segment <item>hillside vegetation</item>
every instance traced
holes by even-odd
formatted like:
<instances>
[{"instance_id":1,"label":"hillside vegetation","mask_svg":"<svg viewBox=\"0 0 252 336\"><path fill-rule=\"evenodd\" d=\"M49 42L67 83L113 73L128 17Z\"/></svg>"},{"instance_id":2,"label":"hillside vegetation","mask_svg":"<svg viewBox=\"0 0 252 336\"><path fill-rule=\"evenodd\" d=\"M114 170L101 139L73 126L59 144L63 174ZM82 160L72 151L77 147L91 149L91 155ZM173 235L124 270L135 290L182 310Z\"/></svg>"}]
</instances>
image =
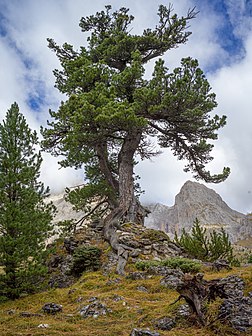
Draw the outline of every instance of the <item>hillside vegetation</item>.
<instances>
[{"instance_id":1,"label":"hillside vegetation","mask_svg":"<svg viewBox=\"0 0 252 336\"><path fill-rule=\"evenodd\" d=\"M26 296L14 301L9 301L0 305L0 336L27 335L92 336L114 336L118 335L129 336L133 328L149 328L156 331L155 320L165 316L175 316L177 308L181 305L183 300L173 304L179 296L177 292L166 288L160 285L160 276L152 276L144 280L133 280L126 277L120 277L114 273L107 275L99 271L96 272L87 272L75 283L71 287L62 289L52 289L38 294ZM199 326L193 316L188 319L180 317L177 321L176 327L169 331L157 330L162 335L179 336L192 335L202 336L225 335L241 335L241 332L215 321L211 324L216 318L216 302L209 306L209 326L203 328ZM207 268L203 269L206 279L213 279L235 274L243 278L246 283L246 292L252 291L252 266L235 268L229 271L214 272ZM84 318L80 316L80 309L91 303L94 297L107 306L111 311L102 316ZM62 305L62 312L52 315L43 313L42 308L44 304L52 302ZM133 263L127 267L127 272L135 270ZM242 335L251 335L248 331ZM42 323L47 327L41 328Z\"/></svg>"}]
</instances>

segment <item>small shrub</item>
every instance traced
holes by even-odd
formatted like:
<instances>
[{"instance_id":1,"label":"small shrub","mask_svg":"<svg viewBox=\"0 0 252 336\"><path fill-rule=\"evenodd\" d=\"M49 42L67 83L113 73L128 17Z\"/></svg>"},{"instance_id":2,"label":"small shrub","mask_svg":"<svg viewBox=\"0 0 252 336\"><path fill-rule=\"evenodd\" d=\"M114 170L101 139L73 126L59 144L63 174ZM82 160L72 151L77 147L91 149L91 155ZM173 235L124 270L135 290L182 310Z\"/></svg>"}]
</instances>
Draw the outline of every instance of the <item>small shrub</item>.
<instances>
[{"instance_id":1,"label":"small shrub","mask_svg":"<svg viewBox=\"0 0 252 336\"><path fill-rule=\"evenodd\" d=\"M166 266L170 268L183 270L182 271L185 273L195 273L199 272L201 268L201 264L200 263L190 259L184 258L169 258L171 259L166 259L159 261L153 261L155 260L149 261L137 261L135 265L137 269L143 271L147 270L151 267L156 266Z\"/></svg>"},{"instance_id":2,"label":"small shrub","mask_svg":"<svg viewBox=\"0 0 252 336\"><path fill-rule=\"evenodd\" d=\"M230 263L230 265L236 267L240 267L241 265L241 261L239 259L235 258L233 258Z\"/></svg>"},{"instance_id":3,"label":"small shrub","mask_svg":"<svg viewBox=\"0 0 252 336\"><path fill-rule=\"evenodd\" d=\"M208 236L205 228L201 227L198 219L196 218L193 225L191 234L187 233L183 228L182 233L180 238L175 234L175 242L185 250L188 254L194 258L204 261L208 261L212 262L218 259L225 259L231 264L236 261L233 253L233 249L228 235L222 227L221 232L214 231Z\"/></svg>"},{"instance_id":4,"label":"small shrub","mask_svg":"<svg viewBox=\"0 0 252 336\"><path fill-rule=\"evenodd\" d=\"M150 260L146 261L140 260L142 261L137 261L135 264L136 268L141 271L144 271L149 269L150 267L155 266L160 266L161 264L161 262L159 261Z\"/></svg>"},{"instance_id":5,"label":"small shrub","mask_svg":"<svg viewBox=\"0 0 252 336\"><path fill-rule=\"evenodd\" d=\"M78 276L82 273L87 270L91 270L95 271L99 269L101 263L100 259L102 251L98 247L94 246L84 245L85 246L81 246L77 247L74 251L73 258L73 263L71 268L71 272L76 275Z\"/></svg>"},{"instance_id":6,"label":"small shrub","mask_svg":"<svg viewBox=\"0 0 252 336\"><path fill-rule=\"evenodd\" d=\"M0 295L0 304L8 301L9 300L6 296L2 295Z\"/></svg>"},{"instance_id":7,"label":"small shrub","mask_svg":"<svg viewBox=\"0 0 252 336\"><path fill-rule=\"evenodd\" d=\"M168 267L177 269L177 268L181 269L184 273L195 273L199 272L201 268L201 264L198 262L191 259L185 258L170 258L172 259L167 259L162 262L163 267L164 266L168 266Z\"/></svg>"},{"instance_id":8,"label":"small shrub","mask_svg":"<svg viewBox=\"0 0 252 336\"><path fill-rule=\"evenodd\" d=\"M248 258L248 263L252 263L252 256L251 254Z\"/></svg>"}]
</instances>

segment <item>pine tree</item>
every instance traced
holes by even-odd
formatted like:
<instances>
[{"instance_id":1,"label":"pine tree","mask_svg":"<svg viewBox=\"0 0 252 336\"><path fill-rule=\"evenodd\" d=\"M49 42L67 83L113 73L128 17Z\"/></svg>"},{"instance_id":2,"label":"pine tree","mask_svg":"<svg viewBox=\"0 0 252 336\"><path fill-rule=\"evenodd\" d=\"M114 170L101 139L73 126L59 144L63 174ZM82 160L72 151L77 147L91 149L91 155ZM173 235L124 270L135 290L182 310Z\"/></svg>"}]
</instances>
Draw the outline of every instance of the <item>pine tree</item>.
<instances>
[{"instance_id":1,"label":"pine tree","mask_svg":"<svg viewBox=\"0 0 252 336\"><path fill-rule=\"evenodd\" d=\"M48 128L42 129L43 141L42 148L56 156L63 155L64 159L59 162L64 167L84 168L85 185L69 192L69 201L79 210L84 210L86 214L101 219L100 223L104 226L104 234L114 250L120 251L121 247L118 241L116 232L121 222L143 223L148 212L140 204L134 171L137 161L137 156L144 160L159 154L159 148L169 148L178 159L187 161L184 171L192 171L196 179L202 179L207 182L218 183L224 181L231 171L225 166L220 174L211 174L205 167L212 159L213 140L218 138L217 131L226 124L226 116L212 115L212 111L217 105L214 94L197 60L190 57L182 59L180 66L171 71L162 58L165 53L186 43L191 33L188 29L190 22L197 14L194 8L188 11L186 15L181 17L174 13L172 5L166 6L160 5L158 11L158 23L154 29L146 28L141 35L133 34L132 27L133 17L125 6L114 12L109 4L104 10L88 17L82 17L79 24L81 29L87 35L87 43L76 50L68 42L60 46L52 39L48 39L50 49L55 52L60 62L61 68L54 71L56 86L61 93L66 94L67 98L56 111L50 111L52 120L48 122ZM148 80L145 75L146 64L155 61L152 75ZM90 204L97 205L90 209Z\"/></svg>"},{"instance_id":2,"label":"pine tree","mask_svg":"<svg viewBox=\"0 0 252 336\"><path fill-rule=\"evenodd\" d=\"M30 129L24 117L19 111L18 103L14 103L8 111L4 120L0 125L0 262L3 269L0 276L0 297L14 299L19 297L22 292L31 292L36 288L46 270L43 261L46 255L45 246L45 242L52 228L51 223L54 211L53 204L44 204L44 198L49 192L48 188L45 189L43 183L39 181L40 171L42 160L40 152L37 152L38 138L36 132Z\"/></svg>"},{"instance_id":3,"label":"pine tree","mask_svg":"<svg viewBox=\"0 0 252 336\"><path fill-rule=\"evenodd\" d=\"M154 30L146 28L141 35L132 34L132 23L134 18L126 7L113 12L110 6L106 6L105 10L81 19L80 24L82 31L89 34L86 46L77 51L67 42L61 47L52 39L48 39L50 48L56 53L62 68L54 71L57 86L60 92L67 95L67 100L63 102L57 111L49 111L53 121L48 122L49 128L41 130L44 137L42 148L56 156L62 155L66 157L59 163L64 167L84 168L86 186L70 192L69 199L77 208L88 212L87 205L96 202L96 213L98 218L109 211L114 211L114 219L120 213L120 220L141 223L146 215L137 198L134 171L138 154L143 160L159 153L151 142L157 142L160 148L170 148L178 159L188 161L184 171L192 171L196 178L215 183L225 180L229 174L229 168L224 168L222 173L212 175L205 169L205 165L212 160L211 151L213 147L212 140L218 139L217 131L226 124L226 116L211 115L212 110L217 106L214 94L197 61L189 57L181 60L181 66L171 72L161 58L166 52L187 42L191 33L188 29L189 22L197 16L195 9L189 10L185 17L180 17L174 13L171 4L167 7L162 5L158 9L159 22ZM154 59L156 60L152 76L148 81L145 77L145 64Z\"/></svg>"},{"instance_id":4,"label":"pine tree","mask_svg":"<svg viewBox=\"0 0 252 336\"><path fill-rule=\"evenodd\" d=\"M208 234L206 228L202 227L198 219L196 217L192 228L191 233L186 232L184 228L180 237L175 233L175 242L179 245L192 257L205 261L214 261L221 258L227 259L230 264L238 261L234 258L233 249L228 235L222 227L219 233L214 230Z\"/></svg>"}]
</instances>

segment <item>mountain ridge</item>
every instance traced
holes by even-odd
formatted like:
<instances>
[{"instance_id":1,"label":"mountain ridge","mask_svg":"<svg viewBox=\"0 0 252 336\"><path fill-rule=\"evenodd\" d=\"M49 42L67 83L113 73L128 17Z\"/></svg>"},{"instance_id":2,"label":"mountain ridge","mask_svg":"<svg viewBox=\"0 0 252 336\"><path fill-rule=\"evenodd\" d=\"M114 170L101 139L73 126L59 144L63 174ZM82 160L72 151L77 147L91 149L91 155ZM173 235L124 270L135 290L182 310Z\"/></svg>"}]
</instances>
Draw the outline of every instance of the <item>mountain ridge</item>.
<instances>
[{"instance_id":1,"label":"mountain ridge","mask_svg":"<svg viewBox=\"0 0 252 336\"><path fill-rule=\"evenodd\" d=\"M210 230L224 228L229 235L232 242L235 242L241 239L245 239L252 236L252 223L250 217L235 210L231 209L218 193L202 184L197 182L187 181L182 187L180 191L176 196L174 205L170 207L163 205L156 206L150 205L150 209L152 212L147 218L145 224L148 227L162 230L172 235L176 233L181 234L183 228L189 232L195 219L198 218L202 226ZM159 222L157 224L157 217Z\"/></svg>"},{"instance_id":2,"label":"mountain ridge","mask_svg":"<svg viewBox=\"0 0 252 336\"><path fill-rule=\"evenodd\" d=\"M252 237L252 221L251 216L243 214L230 208L217 192L200 183L191 181L187 181L181 188L180 192L175 197L175 202L173 206L169 206L159 203L144 204L151 212L145 220L145 226L149 228L161 230L168 233L172 239L176 231L180 235L183 228L189 232L197 216L202 226L210 230L224 228L229 235L231 241L234 242ZM78 221L84 216L84 212L80 211L75 211L70 203L66 202L64 198L64 193L50 196L47 200L53 202L58 210L53 222L56 226L59 221L72 219Z\"/></svg>"}]
</instances>

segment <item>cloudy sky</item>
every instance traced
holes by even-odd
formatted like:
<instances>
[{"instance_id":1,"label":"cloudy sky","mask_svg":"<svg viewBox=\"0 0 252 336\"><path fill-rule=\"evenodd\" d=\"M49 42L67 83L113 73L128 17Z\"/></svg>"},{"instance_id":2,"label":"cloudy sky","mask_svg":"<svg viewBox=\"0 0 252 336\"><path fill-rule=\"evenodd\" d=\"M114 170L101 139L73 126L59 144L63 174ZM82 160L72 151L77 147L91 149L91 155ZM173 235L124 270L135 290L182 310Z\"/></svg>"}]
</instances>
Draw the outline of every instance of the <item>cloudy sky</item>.
<instances>
[{"instance_id":1,"label":"cloudy sky","mask_svg":"<svg viewBox=\"0 0 252 336\"><path fill-rule=\"evenodd\" d=\"M214 113L227 115L227 125L219 133L219 138L215 143L213 154L215 158L208 168L214 173L222 171L223 166L229 166L232 174L226 181L218 185L208 184L209 187L217 191L231 208L246 213L252 211L252 182L251 178L252 158L251 152L252 140L252 0L175 0L173 9L180 15L185 15L188 9L196 6L199 13L191 24L192 34L187 44L164 55L168 67L172 69L179 64L182 57L191 56L198 59L217 97L218 107ZM159 4L168 5L170 1L142 0L113 0L109 1L97 0L0 0L0 120L4 117L11 104L16 101L32 128L39 130L40 125L45 125L49 115L49 108L56 110L63 97L54 87L53 69L59 67L56 56L48 49L46 38L53 38L59 45L68 42L77 48L85 43L85 38L78 25L81 17L93 14L103 9L106 4L111 4L114 9L128 6L135 17L132 28L139 33L145 28L154 27L157 22L156 12ZM145 192L143 202L159 202L169 205L174 205L174 198L186 180L193 179L191 175L183 172L184 163L176 160L168 150L152 161L140 162L136 171L141 177L141 184ZM83 181L83 173L72 169L58 169L57 160L46 153L42 169L42 180L51 187L52 192L60 192L65 186L71 186Z\"/></svg>"}]
</instances>

